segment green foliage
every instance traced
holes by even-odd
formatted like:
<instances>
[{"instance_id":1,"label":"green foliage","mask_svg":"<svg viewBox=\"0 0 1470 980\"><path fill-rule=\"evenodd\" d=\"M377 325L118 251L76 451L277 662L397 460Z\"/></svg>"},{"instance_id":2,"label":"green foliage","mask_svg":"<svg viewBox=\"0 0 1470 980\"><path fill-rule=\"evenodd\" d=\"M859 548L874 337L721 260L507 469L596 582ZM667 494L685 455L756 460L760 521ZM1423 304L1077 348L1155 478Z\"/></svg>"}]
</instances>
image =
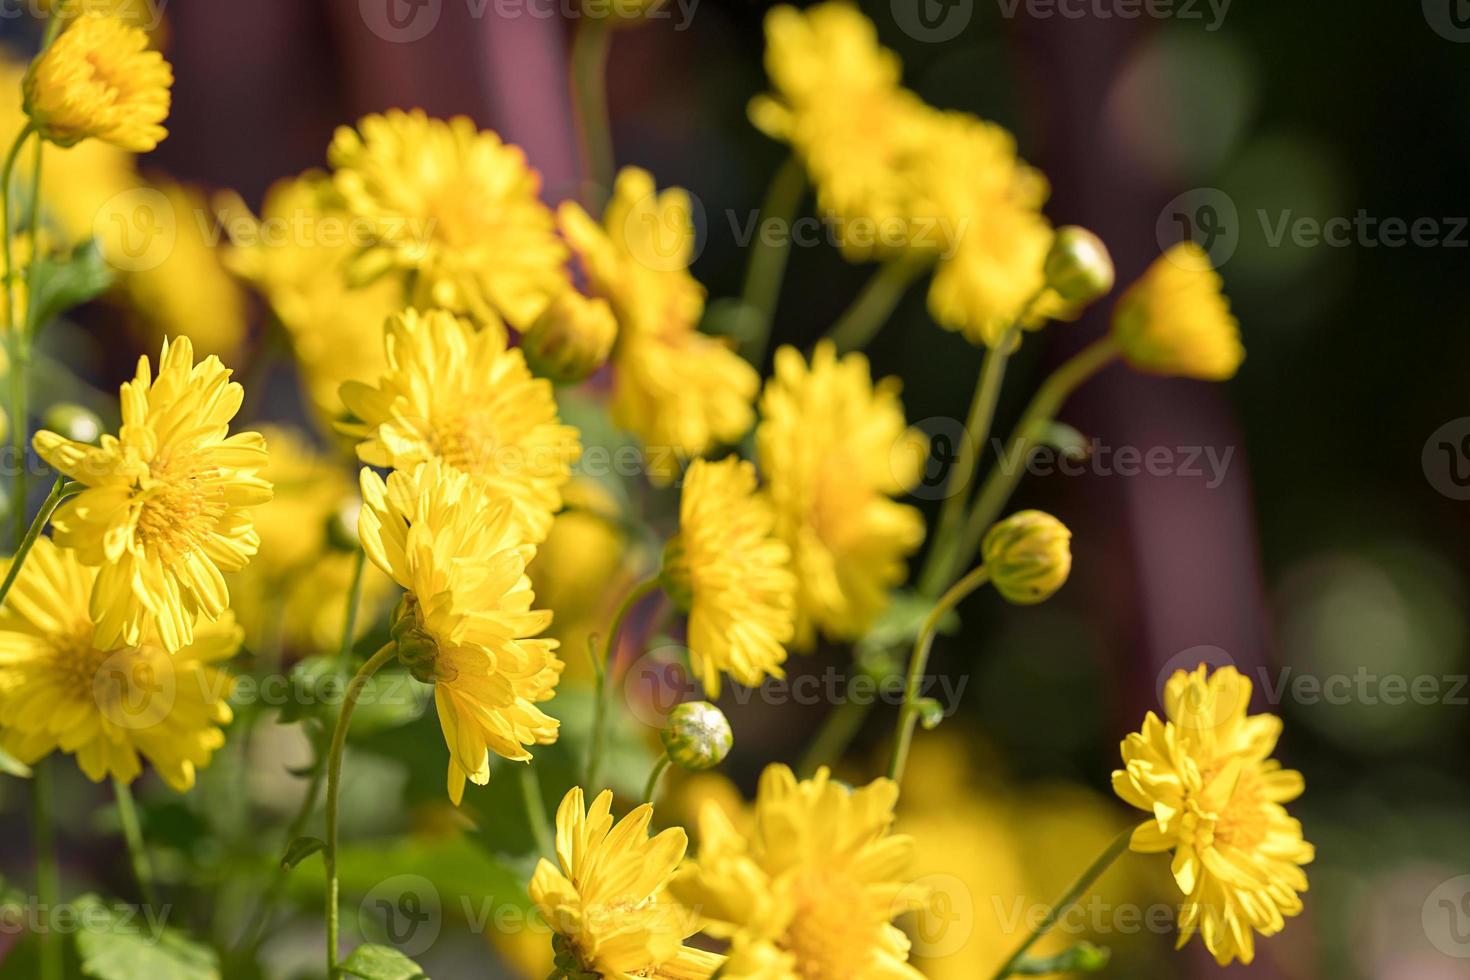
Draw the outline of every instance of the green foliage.
<instances>
[{"instance_id":1,"label":"green foliage","mask_svg":"<svg viewBox=\"0 0 1470 980\"><path fill-rule=\"evenodd\" d=\"M106 262L94 239L88 240L66 256L42 256L35 263L27 314L27 327L33 336L38 328L66 312L98 296L111 287L115 277L114 269Z\"/></svg>"},{"instance_id":2,"label":"green foliage","mask_svg":"<svg viewBox=\"0 0 1470 980\"><path fill-rule=\"evenodd\" d=\"M1110 961L1110 950L1087 942L1081 942L1058 954L1047 957L1025 957L1013 967L1010 973L1015 976L1036 976L1063 973L1084 973L1101 971Z\"/></svg>"},{"instance_id":3,"label":"green foliage","mask_svg":"<svg viewBox=\"0 0 1470 980\"><path fill-rule=\"evenodd\" d=\"M356 948L341 966L345 974L367 980L428 980L427 976L419 966L401 953L389 947L371 944L366 944Z\"/></svg>"},{"instance_id":4,"label":"green foliage","mask_svg":"<svg viewBox=\"0 0 1470 980\"><path fill-rule=\"evenodd\" d=\"M216 954L212 950L187 938L181 933L144 916L143 911L104 904L96 895L85 895L72 904L80 928L75 937L83 975L101 980L221 980Z\"/></svg>"}]
</instances>

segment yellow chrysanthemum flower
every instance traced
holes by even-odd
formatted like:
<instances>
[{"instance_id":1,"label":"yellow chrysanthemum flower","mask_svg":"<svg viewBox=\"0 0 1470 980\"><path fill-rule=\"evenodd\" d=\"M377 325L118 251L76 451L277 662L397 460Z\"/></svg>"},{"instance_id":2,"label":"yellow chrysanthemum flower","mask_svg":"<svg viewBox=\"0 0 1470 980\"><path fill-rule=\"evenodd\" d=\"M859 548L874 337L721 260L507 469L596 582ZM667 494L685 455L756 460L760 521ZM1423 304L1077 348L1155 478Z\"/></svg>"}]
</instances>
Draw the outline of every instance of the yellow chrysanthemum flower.
<instances>
[{"instance_id":1,"label":"yellow chrysanthemum flower","mask_svg":"<svg viewBox=\"0 0 1470 980\"><path fill-rule=\"evenodd\" d=\"M790 568L790 550L784 542L772 537L774 518L769 501L756 493L755 469L751 464L733 456L715 464L697 459L685 473L681 497L679 531L665 549L663 585L677 606L688 613L688 642L692 667L710 698L718 697L722 673L747 686L758 686L765 676L784 677L785 645L793 637L796 582Z\"/></svg>"},{"instance_id":2,"label":"yellow chrysanthemum flower","mask_svg":"<svg viewBox=\"0 0 1470 980\"><path fill-rule=\"evenodd\" d=\"M694 239L688 194L676 188L657 192L651 175L636 168L623 168L600 227L576 203L564 202L558 214L564 233L581 260L592 292L610 302L620 328L612 360L615 368L611 410L615 423L637 435L650 450L650 476L662 481L671 479L677 469L669 454L701 456L720 444L734 443L748 431L753 420L752 402L759 387L759 374L723 341L697 331L705 292L688 272Z\"/></svg>"},{"instance_id":3,"label":"yellow chrysanthemum flower","mask_svg":"<svg viewBox=\"0 0 1470 980\"><path fill-rule=\"evenodd\" d=\"M408 592L395 615L393 633L402 659L418 679L434 684L436 708L449 750L448 793L455 805L461 801L466 779L483 786L489 780L489 752L514 761L530 761L526 745L554 743L559 723L536 706L551 698L562 668L554 640L535 638L550 624L552 612L533 609L534 596L525 569L536 549L525 541L510 499L489 497L473 479L435 458L410 471L396 470L385 481L368 468L361 472L363 503L358 531L367 557Z\"/></svg>"},{"instance_id":4,"label":"yellow chrysanthemum flower","mask_svg":"<svg viewBox=\"0 0 1470 980\"><path fill-rule=\"evenodd\" d=\"M1185 898L1179 920L1181 948L1196 931L1221 966L1237 959L1250 964L1254 955L1253 931L1269 937L1283 929L1285 918L1300 913L1307 879L1301 867L1314 859L1314 848L1303 839L1301 824L1281 806L1304 792L1303 776L1270 758L1283 728L1279 717L1247 714L1252 685L1231 666L1210 673L1204 664L1192 672L1179 671L1168 680L1164 693L1166 722L1149 712L1140 732L1131 734L1121 743L1124 769L1113 772L1113 789L1124 801L1152 815L1133 832L1131 849L1145 853L1173 852L1172 873Z\"/></svg>"},{"instance_id":5,"label":"yellow chrysanthemum flower","mask_svg":"<svg viewBox=\"0 0 1470 980\"><path fill-rule=\"evenodd\" d=\"M539 175L528 166L522 149L503 143L494 132L478 131L469 118L431 119L422 111L395 111L363 118L357 128L339 127L328 153L337 185L351 213L374 223L375 242L356 265L355 276L363 279L390 268L413 272L416 278L414 306L442 308L487 320L497 315L521 330L529 326L553 296L568 288L565 246L556 235L553 214L539 199Z\"/></svg>"},{"instance_id":6,"label":"yellow chrysanthemum flower","mask_svg":"<svg viewBox=\"0 0 1470 980\"><path fill-rule=\"evenodd\" d=\"M613 980L706 980L720 967L724 957L683 945L685 939L699 930L699 918L668 898L666 888L689 843L682 828L670 828L650 838L648 832L654 809L646 803L615 823L611 815L613 792L605 790L586 809L582 789L576 786L563 798L556 815L556 850L560 870L544 858L538 864L529 887L533 903L554 932L558 971L568 975L593 975Z\"/></svg>"},{"instance_id":7,"label":"yellow chrysanthemum flower","mask_svg":"<svg viewBox=\"0 0 1470 980\"><path fill-rule=\"evenodd\" d=\"M743 835L717 804L706 804L700 815L698 859L675 876L671 888L676 898L702 915L708 933L732 940L731 962L723 975L778 980L917 980L922 976L907 963L909 940L890 920L919 906L919 890L906 887L915 844L910 837L890 833L898 791L894 782L882 778L856 791L832 780L825 767L812 779L799 782L786 766L772 765L761 776L752 831Z\"/></svg>"},{"instance_id":8,"label":"yellow chrysanthemum flower","mask_svg":"<svg viewBox=\"0 0 1470 980\"><path fill-rule=\"evenodd\" d=\"M476 479L491 497L510 500L517 524L532 543L544 540L562 503L561 488L570 477L570 466L581 455L578 430L560 423L551 383L532 376L519 349L508 348L504 329L497 323L479 329L443 310L407 310L389 319L385 332L387 369L375 386L353 381L343 384L341 396L354 421L340 423L340 431L358 440L359 459L374 466L407 469L434 457Z\"/></svg>"},{"instance_id":9,"label":"yellow chrysanthemum flower","mask_svg":"<svg viewBox=\"0 0 1470 980\"><path fill-rule=\"evenodd\" d=\"M264 439L255 431L228 435L228 426L241 404L244 391L215 356L195 364L191 341L182 336L163 345L156 379L146 356L140 357L135 378L120 387L122 426L118 436L104 435L97 446L76 442L44 429L32 439L36 452L53 468L88 487L57 509L52 524L58 545L75 549L84 565L101 567L89 602L98 646L138 645L151 627L165 648L173 652L192 642L195 620L219 618L230 601L223 574L243 568L260 544L249 509L271 500L271 485L258 475L268 458Z\"/></svg>"},{"instance_id":10,"label":"yellow chrysanthemum flower","mask_svg":"<svg viewBox=\"0 0 1470 980\"><path fill-rule=\"evenodd\" d=\"M923 435L906 427L897 378L872 383L867 358L855 353L838 359L832 344L818 344L809 367L796 349L785 346L776 353L775 372L761 399L762 418L756 437L759 461L775 511L777 535L790 547L798 584L796 645L810 648L818 628L834 640L859 637L887 605L890 591L906 577L905 559L922 543L925 525L917 509L890 500L918 483L925 454Z\"/></svg>"},{"instance_id":11,"label":"yellow chrysanthemum flower","mask_svg":"<svg viewBox=\"0 0 1470 980\"><path fill-rule=\"evenodd\" d=\"M405 305L404 284L390 276L354 288L347 280L348 265L362 244L363 220L346 213L326 174L310 172L276 182L267 192L259 220L251 220L242 202L231 210L232 241L224 256L226 265L260 292L288 335L313 406L321 418L333 421L344 414L338 393L343 381L370 381L379 377L386 367L382 331L384 320Z\"/></svg>"},{"instance_id":12,"label":"yellow chrysanthemum flower","mask_svg":"<svg viewBox=\"0 0 1470 980\"><path fill-rule=\"evenodd\" d=\"M92 136L133 152L149 152L168 134L161 124L169 113L172 69L158 52L149 50L147 33L114 17L85 13L71 21L51 45L32 63L24 82L24 107L42 137L65 147Z\"/></svg>"},{"instance_id":13,"label":"yellow chrysanthemum flower","mask_svg":"<svg viewBox=\"0 0 1470 980\"><path fill-rule=\"evenodd\" d=\"M1112 336L1129 364L1139 371L1170 376L1181 376L1205 380L1226 380L1234 375L1245 357L1237 323L1222 292L1222 280L1212 267L1209 256L1198 244L1188 240L1169 248L1119 300L1112 319Z\"/></svg>"},{"instance_id":14,"label":"yellow chrysanthemum flower","mask_svg":"<svg viewBox=\"0 0 1470 980\"><path fill-rule=\"evenodd\" d=\"M0 613L0 747L29 765L56 750L73 754L83 772L95 783L110 775L129 783L141 773L140 756L148 760L171 787L182 793L193 786L196 773L224 743L223 728L233 717L227 701L234 683L217 665L236 654L242 637L228 610L215 621L200 620L189 643L171 654L148 632L139 643L116 647L99 643L86 609L98 573L80 562L75 552L56 547L49 538L41 537L29 553Z\"/></svg>"}]
</instances>

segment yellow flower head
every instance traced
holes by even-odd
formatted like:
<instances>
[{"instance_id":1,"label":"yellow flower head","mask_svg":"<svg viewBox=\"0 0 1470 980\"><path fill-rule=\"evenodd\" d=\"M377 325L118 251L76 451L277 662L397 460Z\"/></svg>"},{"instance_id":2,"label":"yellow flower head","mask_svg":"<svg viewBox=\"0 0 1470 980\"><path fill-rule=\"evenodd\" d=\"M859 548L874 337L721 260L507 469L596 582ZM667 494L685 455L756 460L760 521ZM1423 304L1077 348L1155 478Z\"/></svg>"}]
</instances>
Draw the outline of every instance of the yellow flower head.
<instances>
[{"instance_id":1,"label":"yellow flower head","mask_svg":"<svg viewBox=\"0 0 1470 980\"><path fill-rule=\"evenodd\" d=\"M905 558L921 544L925 526L917 509L891 500L919 482L924 454L923 436L906 427L897 378L872 383L866 358L856 353L838 359L831 343L819 343L809 367L794 347L777 351L774 374L761 399L762 420L756 433L759 461L775 511L777 535L790 547L798 584L796 645L810 647L816 628L835 640L860 636L888 603L890 590L906 578Z\"/></svg>"},{"instance_id":2,"label":"yellow flower head","mask_svg":"<svg viewBox=\"0 0 1470 980\"><path fill-rule=\"evenodd\" d=\"M348 215L325 174L312 172L277 182L267 191L260 219L251 221L241 202L231 224L234 236L224 257L227 267L259 291L288 335L316 413L328 420L342 416L339 388L347 380L370 381L380 376L386 366L381 324L404 305L404 286L394 276L355 287L347 281L348 264L366 241L364 220Z\"/></svg>"},{"instance_id":3,"label":"yellow flower head","mask_svg":"<svg viewBox=\"0 0 1470 980\"><path fill-rule=\"evenodd\" d=\"M162 123L169 113L172 69L158 52L149 50L147 33L114 17L86 13L71 21L46 51L31 65L24 82L24 108L43 138L66 147L92 136L133 152L149 152L167 135Z\"/></svg>"},{"instance_id":4,"label":"yellow flower head","mask_svg":"<svg viewBox=\"0 0 1470 980\"><path fill-rule=\"evenodd\" d=\"M703 455L720 443L732 443L747 433L753 420L752 402L759 387L759 375L728 344L696 330L703 308L703 289L688 272L694 241L688 194L676 188L657 193L651 176L643 170L623 168L600 227L576 203L563 203L558 215L564 233L581 260L592 292L610 302L620 329L613 357L615 372L611 408L615 423L637 435L652 452L649 475L664 482L677 471L665 454Z\"/></svg>"},{"instance_id":5,"label":"yellow flower head","mask_svg":"<svg viewBox=\"0 0 1470 980\"><path fill-rule=\"evenodd\" d=\"M917 980L922 976L907 963L909 941L890 920L917 907L918 891L907 887L915 843L907 836L890 834L898 792L895 783L883 778L855 791L833 781L825 767L812 779L799 782L787 767L773 764L761 775L752 830L742 834L718 804L707 803L700 815L698 860L682 869L671 884L675 897L704 916L707 933L732 940L732 958L725 975L770 980L836 980L842 978Z\"/></svg>"},{"instance_id":6,"label":"yellow flower head","mask_svg":"<svg viewBox=\"0 0 1470 980\"><path fill-rule=\"evenodd\" d=\"M732 456L718 464L696 459L685 474L681 500L679 532L668 544L664 561L664 586L679 607L688 611L688 640L692 666L709 697L718 697L722 672L747 686L758 686L765 676L782 677L787 644L793 636L796 581L790 569L790 551L786 543L772 536L774 519L769 501L756 494L755 467Z\"/></svg>"},{"instance_id":7,"label":"yellow flower head","mask_svg":"<svg viewBox=\"0 0 1470 980\"><path fill-rule=\"evenodd\" d=\"M75 755L80 768L94 783L110 775L129 783L141 773L139 755L148 760L171 787L182 793L193 786L196 773L224 743L223 728L233 717L227 701L234 682L215 666L235 655L242 637L228 610L215 621L199 621L191 643L169 654L148 631L139 643L118 647L99 643L86 606L98 572L80 563L75 552L56 547L49 538L41 537L29 553L0 614L0 747L29 765L57 749Z\"/></svg>"},{"instance_id":8,"label":"yellow flower head","mask_svg":"<svg viewBox=\"0 0 1470 980\"><path fill-rule=\"evenodd\" d=\"M723 962L723 957L683 945L684 939L698 931L699 919L668 898L666 888L689 843L683 829L673 827L650 838L647 833L654 809L644 803L615 824L611 814L612 792L604 790L587 810L582 789L575 786L562 800L556 816L556 850L560 870L542 858L530 883L530 897L554 932L559 969L572 975L594 974L611 980L658 978L665 980L707 980Z\"/></svg>"},{"instance_id":9,"label":"yellow flower head","mask_svg":"<svg viewBox=\"0 0 1470 980\"><path fill-rule=\"evenodd\" d=\"M478 130L469 118L432 119L420 110L394 111L361 119L357 128L339 127L328 152L336 183L350 212L373 223L375 241L353 269L358 280L392 268L416 273L415 306L444 308L487 321L497 315L519 329L527 328L553 296L569 287L564 266L567 250L556 234L551 212L539 199L539 176L528 166L522 149L502 143L496 133Z\"/></svg>"},{"instance_id":10,"label":"yellow flower head","mask_svg":"<svg viewBox=\"0 0 1470 980\"><path fill-rule=\"evenodd\" d=\"M482 786L489 781L489 752L514 761L530 761L526 745L554 743L559 724L536 705L551 698L563 665L555 655L556 641L535 638L551 622L552 612L533 609L534 597L525 569L536 549L526 542L509 499L488 497L479 483L435 457L411 471L395 470L386 481L367 468L360 473L363 502L358 529L366 556L408 592L396 615L393 629L401 657L418 679L434 683L437 712L449 750L448 793L455 805L461 801L466 778Z\"/></svg>"},{"instance_id":11,"label":"yellow flower head","mask_svg":"<svg viewBox=\"0 0 1470 980\"><path fill-rule=\"evenodd\" d=\"M387 369L375 386L353 381L344 384L340 396L355 420L338 425L341 431L357 439L359 459L374 466L407 469L433 457L474 478L490 496L512 503L514 518L528 540L536 543L547 537L553 514L561 508L561 488L570 477L570 465L581 455L577 429L560 424L550 382L532 377L520 350L507 347L505 334L498 323L477 331L470 323L440 309L422 313L410 309L389 319L385 333Z\"/></svg>"},{"instance_id":12,"label":"yellow flower head","mask_svg":"<svg viewBox=\"0 0 1470 980\"><path fill-rule=\"evenodd\" d=\"M1187 241L1169 248L1121 298L1113 314L1112 336L1133 368L1149 373L1209 380L1226 380L1233 376L1245 356L1237 323L1222 292L1222 279L1214 270L1207 254L1197 243Z\"/></svg>"},{"instance_id":13,"label":"yellow flower head","mask_svg":"<svg viewBox=\"0 0 1470 980\"><path fill-rule=\"evenodd\" d=\"M97 446L73 441L43 429L32 440L37 453L54 468L87 488L58 508L52 522L58 545L75 549L82 564L101 567L89 600L98 646L139 645L150 628L171 652L191 643L196 619L218 619L230 601L223 573L241 570L259 547L249 510L271 499L271 485L258 475L268 460L264 438L252 431L228 435L228 426L241 404L244 391L215 356L195 364L192 345L185 336L164 342L155 379L147 356L140 357L135 378L120 387L122 426L117 436L104 435Z\"/></svg>"},{"instance_id":14,"label":"yellow flower head","mask_svg":"<svg viewBox=\"0 0 1470 980\"><path fill-rule=\"evenodd\" d=\"M1113 772L1113 789L1124 801L1152 815L1133 832L1132 850L1147 853L1173 852L1172 873L1185 898L1179 921L1181 948L1197 930L1220 965L1237 959L1249 964L1254 956L1253 931L1269 937L1284 928L1284 918L1300 913L1307 880L1301 867L1314 859L1314 848L1303 839L1301 825L1281 806L1303 793L1303 777L1270 758L1282 730L1279 717L1247 714L1252 685L1231 666L1210 673L1203 664L1193 672L1179 671L1165 684L1165 722L1150 711L1140 732L1128 735L1121 745L1124 769Z\"/></svg>"}]
</instances>

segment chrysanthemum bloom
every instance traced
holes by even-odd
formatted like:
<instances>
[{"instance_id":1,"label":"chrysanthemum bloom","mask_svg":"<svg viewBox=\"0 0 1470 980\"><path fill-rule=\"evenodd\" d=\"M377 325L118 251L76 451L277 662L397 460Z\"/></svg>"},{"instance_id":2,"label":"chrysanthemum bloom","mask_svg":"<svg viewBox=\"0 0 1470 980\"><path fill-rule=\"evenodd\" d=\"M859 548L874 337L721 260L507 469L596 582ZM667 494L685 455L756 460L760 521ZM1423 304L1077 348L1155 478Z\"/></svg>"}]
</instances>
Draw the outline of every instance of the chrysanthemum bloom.
<instances>
[{"instance_id":1,"label":"chrysanthemum bloom","mask_svg":"<svg viewBox=\"0 0 1470 980\"><path fill-rule=\"evenodd\" d=\"M73 20L31 66L24 81L24 107L42 137L65 147L92 136L133 152L149 152L167 135L162 123L169 113L172 69L158 52L149 50L147 33L114 17L86 13Z\"/></svg>"},{"instance_id":2,"label":"chrysanthemum bloom","mask_svg":"<svg viewBox=\"0 0 1470 980\"><path fill-rule=\"evenodd\" d=\"M517 523L531 542L543 541L561 504L561 491L581 450L577 429L560 424L550 382L532 377L520 349L508 348L504 330L497 322L480 329L444 310L407 310L389 319L385 331L386 371L374 386L351 380L343 385L340 396L354 420L339 424L340 431L358 440L358 458L374 466L407 469L434 457L477 480L492 498L510 500Z\"/></svg>"},{"instance_id":3,"label":"chrysanthemum bloom","mask_svg":"<svg viewBox=\"0 0 1470 980\"><path fill-rule=\"evenodd\" d=\"M742 835L718 804L706 803L700 815L698 860L682 869L671 885L675 897L702 916L709 934L733 940L730 976L757 976L765 980L827 980L831 978L918 980L921 975L907 963L909 940L890 920L918 906L920 891L907 887L915 843L909 837L890 833L898 791L894 782L883 778L855 791L832 780L825 767L812 779L799 782L786 766L772 765L761 776L752 831Z\"/></svg>"},{"instance_id":4,"label":"chrysanthemum bloom","mask_svg":"<svg viewBox=\"0 0 1470 980\"><path fill-rule=\"evenodd\" d=\"M1207 253L1193 241L1176 244L1152 264L1141 279L1131 286L1119 301L1112 317L1112 335L1128 363L1139 371L1170 376L1181 376L1206 380L1226 380L1234 375L1245 356L1237 323L1222 292L1222 278L1214 271Z\"/></svg>"},{"instance_id":5,"label":"chrysanthemum bloom","mask_svg":"<svg viewBox=\"0 0 1470 980\"><path fill-rule=\"evenodd\" d=\"M361 282L391 268L411 272L416 276L415 306L444 308L486 321L496 314L520 330L529 326L551 297L568 288L565 246L556 235L553 215L539 199L539 175L528 167L523 150L503 143L494 132L478 131L469 118L432 119L420 110L406 112L396 110L362 119L357 128L339 127L329 150L336 185L351 213L372 222L376 241L354 266L354 277Z\"/></svg>"},{"instance_id":6,"label":"chrysanthemum bloom","mask_svg":"<svg viewBox=\"0 0 1470 980\"><path fill-rule=\"evenodd\" d=\"M558 214L563 231L581 260L593 293L610 301L620 329L613 356L614 376L611 410L615 423L637 435L650 450L650 476L660 480L670 480L677 470L671 455L696 456L743 437L753 421L752 402L759 387L759 374L725 342L696 330L703 309L704 291L688 272L694 241L688 194L678 188L657 192L648 172L626 167L620 173L600 227L576 203L564 202Z\"/></svg>"},{"instance_id":7,"label":"chrysanthemum bloom","mask_svg":"<svg viewBox=\"0 0 1470 980\"><path fill-rule=\"evenodd\" d=\"M338 391L347 380L372 381L381 375L386 365L381 327L387 317L405 306L405 286L393 276L358 286L347 283L348 264L360 249L367 222L346 212L327 175L310 172L276 182L267 192L259 220L251 217L242 202L230 210L231 243L225 254L225 265L259 291L285 330L317 414L325 420L337 420L343 413Z\"/></svg>"},{"instance_id":8,"label":"chrysanthemum bloom","mask_svg":"<svg viewBox=\"0 0 1470 980\"><path fill-rule=\"evenodd\" d=\"M30 551L0 613L0 747L29 765L57 749L74 755L82 771L95 783L110 775L129 783L141 773L140 756L148 760L171 787L182 793L193 786L196 773L224 743L223 728L233 717L227 701L234 683L217 665L236 654L242 635L228 610L215 621L198 622L191 642L170 655L150 632L140 642L116 648L99 644L86 609L97 571L80 563L75 552L59 548L42 536Z\"/></svg>"},{"instance_id":9,"label":"chrysanthemum bloom","mask_svg":"<svg viewBox=\"0 0 1470 980\"><path fill-rule=\"evenodd\" d=\"M171 652L192 642L196 619L218 619L230 602L224 574L242 569L259 547L250 509L271 500L271 485L258 475L268 460L265 440L255 431L228 435L229 423L241 405L244 390L215 356L196 364L189 338L179 337L163 345L156 379L146 356L139 358L136 376L120 388L122 426L118 436L104 435L98 446L76 442L42 429L32 439L36 452L55 469L88 488L63 503L52 519L56 543L75 550L83 564L100 568L89 602L99 647L140 644L150 628Z\"/></svg>"},{"instance_id":10,"label":"chrysanthemum bloom","mask_svg":"<svg viewBox=\"0 0 1470 980\"><path fill-rule=\"evenodd\" d=\"M1211 673L1202 665L1193 672L1178 671L1165 685L1165 722L1150 711L1140 732L1128 735L1122 744L1123 769L1112 773L1113 790L1126 802L1152 814L1132 835L1131 849L1146 853L1173 852L1172 872L1185 898L1179 920L1181 948L1197 930L1219 964L1254 959L1254 931L1269 937L1284 928L1284 918L1300 913L1307 879L1301 867L1314 859L1314 848L1303 839L1301 825L1281 806L1303 793L1304 778L1270 758L1281 732L1281 719L1271 715L1247 715L1252 685L1231 666Z\"/></svg>"},{"instance_id":11,"label":"chrysanthemum bloom","mask_svg":"<svg viewBox=\"0 0 1470 980\"><path fill-rule=\"evenodd\" d=\"M890 590L906 578L905 560L922 542L925 527L918 510L890 499L918 484L925 452L923 436L906 426L896 378L872 383L867 358L855 353L838 359L830 342L817 345L810 367L793 347L777 351L774 374L761 399L762 418L756 437L760 465L774 507L777 535L790 547L798 585L796 645L807 649L814 641L816 628L835 640L860 637L888 603Z\"/></svg>"},{"instance_id":12,"label":"chrysanthemum bloom","mask_svg":"<svg viewBox=\"0 0 1470 980\"><path fill-rule=\"evenodd\" d=\"M700 927L698 918L667 897L667 885L687 850L687 835L682 828L670 828L650 838L647 833L654 809L645 803L615 823L611 815L612 791L602 791L587 810L582 789L575 786L562 800L556 816L556 850L560 871L544 858L538 864L528 890L536 908L554 932L559 970L570 975L593 975L615 980L658 978L665 980L705 980L719 968L724 958L682 944Z\"/></svg>"},{"instance_id":13,"label":"chrysanthemum bloom","mask_svg":"<svg viewBox=\"0 0 1470 980\"><path fill-rule=\"evenodd\" d=\"M393 471L386 482L369 468L360 473L363 502L358 529L366 556L408 592L394 617L393 632L401 658L418 679L434 685L437 711L449 751L448 793L455 805L461 801L466 779L483 786L489 780L489 752L514 761L530 761L526 745L554 743L559 723L536 706L552 697L563 665L555 655L556 641L535 637L550 624L552 612L533 609L534 595L524 569L536 551L525 539L509 499L488 497L480 484L435 457L411 471Z\"/></svg>"},{"instance_id":14,"label":"chrysanthemum bloom","mask_svg":"<svg viewBox=\"0 0 1470 980\"><path fill-rule=\"evenodd\" d=\"M782 677L786 646L793 636L796 581L790 569L790 550L785 542L773 537L774 518L769 501L757 494L754 466L733 456L717 463L695 460L685 474L681 497L679 533L667 544L662 575L665 589L678 607L688 612L688 636L691 664L709 697L718 697L722 673L747 686L758 686L766 676Z\"/></svg>"}]
</instances>

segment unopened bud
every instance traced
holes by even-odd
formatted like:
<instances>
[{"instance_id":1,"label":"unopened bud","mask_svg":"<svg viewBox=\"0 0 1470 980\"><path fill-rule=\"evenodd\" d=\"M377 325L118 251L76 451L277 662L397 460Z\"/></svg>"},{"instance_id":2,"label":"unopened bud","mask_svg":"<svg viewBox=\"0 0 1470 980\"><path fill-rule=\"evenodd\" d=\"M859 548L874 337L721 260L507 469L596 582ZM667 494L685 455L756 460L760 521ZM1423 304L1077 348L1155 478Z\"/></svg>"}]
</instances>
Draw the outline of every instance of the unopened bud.
<instances>
[{"instance_id":1,"label":"unopened bud","mask_svg":"<svg viewBox=\"0 0 1470 980\"><path fill-rule=\"evenodd\" d=\"M574 383L585 379L605 363L610 353L617 334L616 320L608 303L601 298L590 298L569 290L555 297L523 337L523 348L528 364L535 374L558 383Z\"/></svg>"},{"instance_id":2,"label":"unopened bud","mask_svg":"<svg viewBox=\"0 0 1470 980\"><path fill-rule=\"evenodd\" d=\"M685 770L700 771L712 768L724 760L733 746L733 734L727 718L719 708L707 701L683 702L670 711L665 728L661 732L661 739L670 760Z\"/></svg>"},{"instance_id":3,"label":"unopened bud","mask_svg":"<svg viewBox=\"0 0 1470 980\"><path fill-rule=\"evenodd\" d=\"M346 552L356 552L360 546L360 540L358 534L358 523L361 506L360 500L355 496L344 499L343 503L327 518L327 542L334 550Z\"/></svg>"},{"instance_id":4,"label":"unopened bud","mask_svg":"<svg viewBox=\"0 0 1470 980\"><path fill-rule=\"evenodd\" d=\"M982 542L983 560L991 582L1004 598L1015 604L1036 604L1049 598L1068 580L1072 559L1070 547L1071 531L1056 518L1042 511L1027 510L1018 512L992 526Z\"/></svg>"},{"instance_id":5,"label":"unopened bud","mask_svg":"<svg viewBox=\"0 0 1470 980\"><path fill-rule=\"evenodd\" d=\"M1066 226L1056 231L1051 248L1045 260L1044 269L1047 286L1057 293L1068 306L1083 306L1107 294L1114 286L1115 272L1111 257L1103 241L1092 232L1079 226Z\"/></svg>"}]
</instances>

